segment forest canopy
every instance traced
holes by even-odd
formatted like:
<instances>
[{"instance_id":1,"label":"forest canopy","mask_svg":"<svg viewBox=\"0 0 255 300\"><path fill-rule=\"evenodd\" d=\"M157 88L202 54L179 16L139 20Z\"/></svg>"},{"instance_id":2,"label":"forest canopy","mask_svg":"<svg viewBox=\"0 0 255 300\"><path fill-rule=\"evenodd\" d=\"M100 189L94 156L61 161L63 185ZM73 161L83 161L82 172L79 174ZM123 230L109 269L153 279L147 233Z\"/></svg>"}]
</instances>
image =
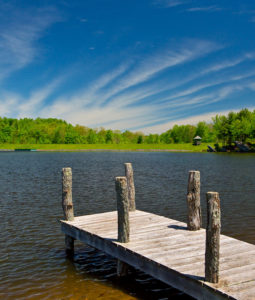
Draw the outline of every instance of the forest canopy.
<instances>
[{"instance_id":1,"label":"forest canopy","mask_svg":"<svg viewBox=\"0 0 255 300\"><path fill-rule=\"evenodd\" d=\"M192 143L195 136L200 136L203 142L221 142L228 145L237 140L243 142L255 139L255 110L250 112L247 108L237 112L230 112L227 116L219 115L214 116L211 122L207 123L202 121L195 125L174 125L172 128L161 134L152 134L146 135L141 132L132 132L127 130L123 132L119 130L103 129L105 128L94 129L79 125L74 126L61 119L50 118L44 119L40 118L34 119L27 118L19 119L0 117L0 144L19 144L140 144L144 143L151 144L157 144L161 143L165 144L176 143Z\"/></svg>"}]
</instances>

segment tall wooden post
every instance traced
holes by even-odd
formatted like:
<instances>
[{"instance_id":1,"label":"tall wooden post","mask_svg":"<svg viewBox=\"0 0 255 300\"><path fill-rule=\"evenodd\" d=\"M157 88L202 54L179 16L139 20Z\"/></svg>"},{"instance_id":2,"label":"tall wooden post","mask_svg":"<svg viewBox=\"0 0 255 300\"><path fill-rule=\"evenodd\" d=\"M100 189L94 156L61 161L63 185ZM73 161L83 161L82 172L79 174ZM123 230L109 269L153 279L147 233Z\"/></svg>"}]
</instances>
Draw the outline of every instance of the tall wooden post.
<instances>
[{"instance_id":1,"label":"tall wooden post","mask_svg":"<svg viewBox=\"0 0 255 300\"><path fill-rule=\"evenodd\" d=\"M129 242L129 236L130 232L129 223L129 209L128 192L127 181L126 177L116 177L115 181L115 185L117 200L118 223L118 242L125 243ZM123 262L119 260L117 262L117 274L119 277L127 275L128 271L128 265Z\"/></svg>"},{"instance_id":2,"label":"tall wooden post","mask_svg":"<svg viewBox=\"0 0 255 300\"><path fill-rule=\"evenodd\" d=\"M62 206L64 214L65 219L69 221L73 221L74 219L74 215L72 199L72 169L70 168L63 168L62 171ZM69 258L73 257L74 251L74 240L71 236L67 235L65 235L65 239L66 253Z\"/></svg>"},{"instance_id":3,"label":"tall wooden post","mask_svg":"<svg viewBox=\"0 0 255 300\"><path fill-rule=\"evenodd\" d=\"M200 172L198 171L189 171L188 187L187 192L187 204L188 208L187 225L188 230L195 231L195 230L199 230L202 225L201 207L200 204Z\"/></svg>"},{"instance_id":4,"label":"tall wooden post","mask_svg":"<svg viewBox=\"0 0 255 300\"><path fill-rule=\"evenodd\" d=\"M219 267L220 245L220 238L221 220L220 203L219 194L216 192L209 192L206 194L207 204L207 217L206 240L205 264L205 280L212 283L218 283L219 279Z\"/></svg>"},{"instance_id":5,"label":"tall wooden post","mask_svg":"<svg viewBox=\"0 0 255 300\"><path fill-rule=\"evenodd\" d=\"M129 207L128 198L127 181L126 177L116 177L115 182L115 184L117 199L118 223L118 241L124 243L130 242L129 241Z\"/></svg>"},{"instance_id":6,"label":"tall wooden post","mask_svg":"<svg viewBox=\"0 0 255 300\"><path fill-rule=\"evenodd\" d=\"M130 163L125 163L125 175L127 179L128 194L129 206L129 211L134 211L136 210L135 197L135 189L134 182L133 171L132 164Z\"/></svg>"}]
</instances>

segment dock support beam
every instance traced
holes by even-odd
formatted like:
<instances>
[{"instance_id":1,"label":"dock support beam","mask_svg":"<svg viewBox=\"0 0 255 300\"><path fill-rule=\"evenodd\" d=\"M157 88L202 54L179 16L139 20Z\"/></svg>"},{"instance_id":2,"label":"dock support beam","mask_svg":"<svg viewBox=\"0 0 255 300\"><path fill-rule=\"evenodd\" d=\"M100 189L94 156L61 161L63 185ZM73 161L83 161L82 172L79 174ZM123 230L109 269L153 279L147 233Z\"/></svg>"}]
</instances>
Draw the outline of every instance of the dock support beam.
<instances>
[{"instance_id":1,"label":"dock support beam","mask_svg":"<svg viewBox=\"0 0 255 300\"><path fill-rule=\"evenodd\" d=\"M62 171L62 206L64 214L65 220L69 221L73 221L74 219L74 215L72 199L72 169L70 168L63 168ZM65 239L66 255L70 258L72 258L74 253L74 239L68 235L65 235Z\"/></svg>"},{"instance_id":2,"label":"dock support beam","mask_svg":"<svg viewBox=\"0 0 255 300\"><path fill-rule=\"evenodd\" d=\"M219 266L220 244L220 238L221 220L220 203L219 194L216 192L207 192L206 196L207 202L207 217L206 240L205 264L205 280L212 283L218 283L219 279Z\"/></svg>"},{"instance_id":3,"label":"dock support beam","mask_svg":"<svg viewBox=\"0 0 255 300\"><path fill-rule=\"evenodd\" d=\"M187 192L187 204L188 208L187 225L188 230L195 231L195 230L199 230L202 225L201 207L200 204L200 172L198 171L189 171L188 187Z\"/></svg>"},{"instance_id":4,"label":"dock support beam","mask_svg":"<svg viewBox=\"0 0 255 300\"><path fill-rule=\"evenodd\" d=\"M117 200L118 223L118 242L125 243L129 242L130 229L129 226L129 202L128 193L127 178L125 177L116 177L115 181L115 185ZM127 275L128 271L128 265L123 262L119 260L117 262L117 276L121 277Z\"/></svg>"},{"instance_id":5,"label":"dock support beam","mask_svg":"<svg viewBox=\"0 0 255 300\"><path fill-rule=\"evenodd\" d=\"M135 195L135 189L134 182L133 171L132 164L130 163L125 163L125 175L127 179L128 194L129 206L129 211L134 211L136 210Z\"/></svg>"}]
</instances>

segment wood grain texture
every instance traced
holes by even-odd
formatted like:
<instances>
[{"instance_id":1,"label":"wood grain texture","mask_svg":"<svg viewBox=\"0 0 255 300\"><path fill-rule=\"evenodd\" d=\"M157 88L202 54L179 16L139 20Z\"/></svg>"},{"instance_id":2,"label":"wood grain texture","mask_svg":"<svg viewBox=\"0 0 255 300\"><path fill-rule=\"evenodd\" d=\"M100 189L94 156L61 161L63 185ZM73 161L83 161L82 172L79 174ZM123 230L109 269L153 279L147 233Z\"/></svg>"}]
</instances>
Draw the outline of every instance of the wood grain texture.
<instances>
[{"instance_id":1,"label":"wood grain texture","mask_svg":"<svg viewBox=\"0 0 255 300\"><path fill-rule=\"evenodd\" d=\"M133 168L131 163L125 163L125 175L127 179L128 192L129 206L129 211L134 211L136 210L135 195L135 187L134 183Z\"/></svg>"},{"instance_id":2,"label":"wood grain texture","mask_svg":"<svg viewBox=\"0 0 255 300\"><path fill-rule=\"evenodd\" d=\"M74 218L74 221L62 221L62 228L63 232L82 241L87 244L99 249L116 258L119 262L127 264L139 269L164 282L184 292L197 299L229 299L254 300L254 290L253 285L248 282L254 283L255 277L255 268L254 264L255 250L255 245L240 241L233 238L221 235L220 240L220 261L221 267L219 271L220 279L218 283L210 283L205 281L204 267L205 263L205 250L206 230L192 231L187 230L186 224L181 222L152 214L137 210L129 213L130 229L130 242L126 243L121 243L117 241L118 234L117 227L118 219L117 212L112 212ZM86 226L87 218L92 226Z\"/></svg>"},{"instance_id":3,"label":"wood grain texture","mask_svg":"<svg viewBox=\"0 0 255 300\"><path fill-rule=\"evenodd\" d=\"M115 180L115 184L117 200L118 221L118 241L124 243L130 242L129 241L130 228L129 225L129 207L128 194L127 181L126 177L116 177Z\"/></svg>"},{"instance_id":4,"label":"wood grain texture","mask_svg":"<svg viewBox=\"0 0 255 300\"><path fill-rule=\"evenodd\" d=\"M63 168L62 171L62 206L64 214L65 219L71 221L75 220L74 219L74 215L72 197L72 172L71 168Z\"/></svg>"},{"instance_id":5,"label":"wood grain texture","mask_svg":"<svg viewBox=\"0 0 255 300\"><path fill-rule=\"evenodd\" d=\"M128 243L129 241L130 230L129 221L129 206L130 208L128 185L127 178L125 177L116 177L115 180L115 185L117 200L118 223L118 242L124 243ZM117 276L120 277L126 276L128 273L128 265L124 262L120 260L117 260Z\"/></svg>"},{"instance_id":6,"label":"wood grain texture","mask_svg":"<svg viewBox=\"0 0 255 300\"><path fill-rule=\"evenodd\" d=\"M64 214L64 218L68 221L73 221L74 219L74 214L72 198L72 169L70 168L63 168L62 171L62 206ZM74 240L71 236L67 235L65 235L65 241L66 253L67 257L72 258L74 253Z\"/></svg>"},{"instance_id":7,"label":"wood grain texture","mask_svg":"<svg viewBox=\"0 0 255 300\"><path fill-rule=\"evenodd\" d=\"M189 230L199 230L202 225L201 207L200 204L200 172L198 171L189 171L188 187L187 192L187 203L188 211L187 222L187 226Z\"/></svg>"},{"instance_id":8,"label":"wood grain texture","mask_svg":"<svg viewBox=\"0 0 255 300\"><path fill-rule=\"evenodd\" d=\"M206 242L205 265L205 278L207 282L217 283L219 280L219 268L220 246L220 238L221 220L220 203L219 194L216 192L207 192L206 196L207 202L207 219L206 238Z\"/></svg>"}]
</instances>

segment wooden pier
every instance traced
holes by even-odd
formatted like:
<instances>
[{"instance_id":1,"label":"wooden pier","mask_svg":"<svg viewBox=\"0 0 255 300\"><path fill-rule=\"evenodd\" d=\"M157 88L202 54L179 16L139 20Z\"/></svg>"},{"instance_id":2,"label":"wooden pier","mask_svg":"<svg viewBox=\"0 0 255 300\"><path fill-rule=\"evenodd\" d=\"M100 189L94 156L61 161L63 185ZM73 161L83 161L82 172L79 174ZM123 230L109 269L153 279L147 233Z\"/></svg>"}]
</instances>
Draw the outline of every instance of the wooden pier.
<instances>
[{"instance_id":1,"label":"wooden pier","mask_svg":"<svg viewBox=\"0 0 255 300\"><path fill-rule=\"evenodd\" d=\"M220 221L219 198L214 192L207 195L208 207L208 214L207 229L200 229L199 223L196 229L190 229L191 225L201 220L199 204L195 206L193 211L188 213L188 224L150 213L134 209L135 205L132 205L132 209L128 209L127 202L129 192L126 178L130 176L116 178L116 188L118 203L118 211L75 217L73 215L70 179L70 169L68 169L67 176L63 172L63 206L66 220L61 221L61 229L66 235L66 248L69 255L73 253L73 240L77 239L114 257L118 260L118 268L123 270L123 276L128 265L135 267L197 299L235 299L250 300L255 299L255 245L240 241L224 235L220 235ZM190 173L187 198L189 208L191 207L190 198L197 204L200 200L200 177ZM210 211L214 215L211 220ZM195 184L190 184L193 179Z\"/></svg>"}]
</instances>

